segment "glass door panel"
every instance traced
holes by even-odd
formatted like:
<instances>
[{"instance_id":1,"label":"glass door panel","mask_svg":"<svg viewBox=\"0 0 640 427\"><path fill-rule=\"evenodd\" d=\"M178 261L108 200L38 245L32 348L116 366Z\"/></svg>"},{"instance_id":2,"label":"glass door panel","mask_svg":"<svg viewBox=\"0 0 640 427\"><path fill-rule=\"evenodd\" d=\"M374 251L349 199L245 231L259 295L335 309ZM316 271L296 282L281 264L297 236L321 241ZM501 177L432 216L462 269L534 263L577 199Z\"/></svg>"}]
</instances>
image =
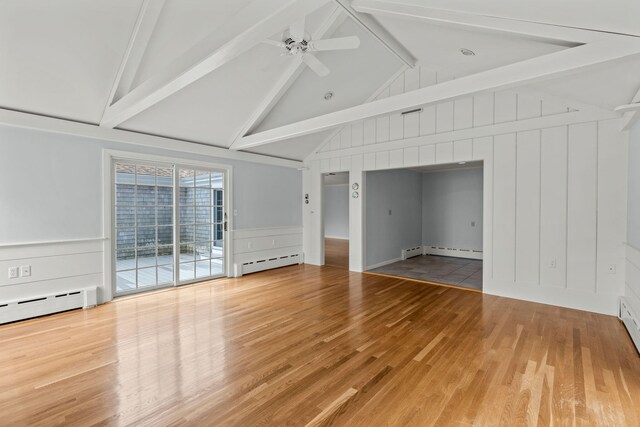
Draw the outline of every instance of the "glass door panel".
<instances>
[{"instance_id":1,"label":"glass door panel","mask_svg":"<svg viewBox=\"0 0 640 427\"><path fill-rule=\"evenodd\" d=\"M134 292L138 289L160 287L174 282L173 263L173 167L166 167L124 163L115 163L115 248L116 294L124 294Z\"/></svg>"},{"instance_id":2,"label":"glass door panel","mask_svg":"<svg viewBox=\"0 0 640 427\"><path fill-rule=\"evenodd\" d=\"M180 199L180 284L194 280L219 276L224 274L224 203L224 173L193 169L179 169Z\"/></svg>"}]
</instances>

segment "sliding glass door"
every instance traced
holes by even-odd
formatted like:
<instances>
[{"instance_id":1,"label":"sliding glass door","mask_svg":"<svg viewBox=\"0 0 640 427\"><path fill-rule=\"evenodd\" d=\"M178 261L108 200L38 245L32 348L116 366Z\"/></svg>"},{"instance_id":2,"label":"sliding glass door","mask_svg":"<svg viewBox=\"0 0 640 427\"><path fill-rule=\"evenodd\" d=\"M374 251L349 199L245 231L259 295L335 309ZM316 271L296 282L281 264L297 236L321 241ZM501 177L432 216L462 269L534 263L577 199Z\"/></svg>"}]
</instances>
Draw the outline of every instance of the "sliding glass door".
<instances>
[{"instance_id":1,"label":"sliding glass door","mask_svg":"<svg viewBox=\"0 0 640 427\"><path fill-rule=\"evenodd\" d=\"M225 275L225 247L226 223L225 200L225 171L208 170L181 166L122 161L115 161L113 182L114 198L113 218L115 295L121 295L219 277Z\"/></svg>"}]
</instances>

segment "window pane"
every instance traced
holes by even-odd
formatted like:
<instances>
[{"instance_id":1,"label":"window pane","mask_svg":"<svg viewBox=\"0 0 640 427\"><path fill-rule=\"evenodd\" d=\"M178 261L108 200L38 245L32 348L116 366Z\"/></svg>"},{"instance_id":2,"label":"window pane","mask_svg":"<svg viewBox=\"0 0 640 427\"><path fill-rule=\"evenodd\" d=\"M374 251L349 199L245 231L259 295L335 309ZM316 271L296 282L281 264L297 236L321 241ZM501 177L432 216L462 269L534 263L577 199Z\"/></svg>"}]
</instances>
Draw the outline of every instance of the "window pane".
<instances>
[{"instance_id":1,"label":"window pane","mask_svg":"<svg viewBox=\"0 0 640 427\"><path fill-rule=\"evenodd\" d=\"M219 206L214 208L214 213L213 222L222 222L223 220L223 207Z\"/></svg>"},{"instance_id":2,"label":"window pane","mask_svg":"<svg viewBox=\"0 0 640 427\"><path fill-rule=\"evenodd\" d=\"M157 221L158 225L173 225L173 207L169 206L159 206L157 209Z\"/></svg>"},{"instance_id":3,"label":"window pane","mask_svg":"<svg viewBox=\"0 0 640 427\"><path fill-rule=\"evenodd\" d=\"M224 204L223 199L223 192L222 190L219 190L215 191L215 204L220 206Z\"/></svg>"},{"instance_id":4,"label":"window pane","mask_svg":"<svg viewBox=\"0 0 640 427\"><path fill-rule=\"evenodd\" d=\"M186 205L188 206L181 205L180 208L180 223L183 224L193 224L195 221L195 208L191 205Z\"/></svg>"},{"instance_id":5,"label":"window pane","mask_svg":"<svg viewBox=\"0 0 640 427\"><path fill-rule=\"evenodd\" d=\"M180 187L194 187L194 175L195 175L193 170L187 170L181 169L179 172L179 183Z\"/></svg>"},{"instance_id":6,"label":"window pane","mask_svg":"<svg viewBox=\"0 0 640 427\"><path fill-rule=\"evenodd\" d=\"M210 258L210 245L209 241L204 243L196 243L195 246L195 259L198 260L206 259Z\"/></svg>"},{"instance_id":7,"label":"window pane","mask_svg":"<svg viewBox=\"0 0 640 427\"><path fill-rule=\"evenodd\" d=\"M208 225L199 225L196 227L196 231L195 240L199 242L208 242L212 239L211 235L212 229L210 224L206 224Z\"/></svg>"},{"instance_id":8,"label":"window pane","mask_svg":"<svg viewBox=\"0 0 640 427\"><path fill-rule=\"evenodd\" d=\"M139 185L151 186L155 186L155 181L156 169L154 166L138 165L136 167L136 183Z\"/></svg>"},{"instance_id":9,"label":"window pane","mask_svg":"<svg viewBox=\"0 0 640 427\"><path fill-rule=\"evenodd\" d=\"M209 207L196 207L196 223L200 224L207 223L211 223L211 208Z\"/></svg>"},{"instance_id":10,"label":"window pane","mask_svg":"<svg viewBox=\"0 0 640 427\"><path fill-rule=\"evenodd\" d=\"M196 262L195 267L196 265L196 278L210 277L210 262L211 261L207 260L206 261L202 261Z\"/></svg>"},{"instance_id":11,"label":"window pane","mask_svg":"<svg viewBox=\"0 0 640 427\"><path fill-rule=\"evenodd\" d=\"M213 204L211 192L210 188L196 188L195 191L195 197L196 205L205 206L210 206Z\"/></svg>"},{"instance_id":12,"label":"window pane","mask_svg":"<svg viewBox=\"0 0 640 427\"><path fill-rule=\"evenodd\" d=\"M116 205L135 205L135 185L121 184L116 184Z\"/></svg>"},{"instance_id":13,"label":"window pane","mask_svg":"<svg viewBox=\"0 0 640 427\"><path fill-rule=\"evenodd\" d=\"M180 260L181 262L188 261L194 261L195 257L195 249L194 244L180 244Z\"/></svg>"},{"instance_id":14,"label":"window pane","mask_svg":"<svg viewBox=\"0 0 640 427\"><path fill-rule=\"evenodd\" d=\"M223 240L223 224L219 223L214 225L214 239L217 240Z\"/></svg>"},{"instance_id":15,"label":"window pane","mask_svg":"<svg viewBox=\"0 0 640 427\"><path fill-rule=\"evenodd\" d=\"M166 245L164 246L158 246L157 253L158 251L158 265L173 264L174 260L173 259L173 245Z\"/></svg>"},{"instance_id":16,"label":"window pane","mask_svg":"<svg viewBox=\"0 0 640 427\"><path fill-rule=\"evenodd\" d=\"M195 204L195 200L194 198L195 194L195 190L194 188L186 187L181 187L180 189L179 198L179 202L182 206L186 207L187 206L191 206Z\"/></svg>"},{"instance_id":17,"label":"window pane","mask_svg":"<svg viewBox=\"0 0 640 427\"><path fill-rule=\"evenodd\" d=\"M157 279L159 285L172 283L174 281L173 272L173 265L164 265L158 267L157 272Z\"/></svg>"},{"instance_id":18,"label":"window pane","mask_svg":"<svg viewBox=\"0 0 640 427\"><path fill-rule=\"evenodd\" d=\"M136 222L138 226L152 226L156 224L156 208L152 206L138 206L136 209L137 215Z\"/></svg>"},{"instance_id":19,"label":"window pane","mask_svg":"<svg viewBox=\"0 0 640 427\"><path fill-rule=\"evenodd\" d=\"M224 274L224 263L223 259L213 259L209 262L211 262L211 275L214 276L220 275Z\"/></svg>"},{"instance_id":20,"label":"window pane","mask_svg":"<svg viewBox=\"0 0 640 427\"><path fill-rule=\"evenodd\" d=\"M162 205L171 206L173 205L173 188L169 187L159 187L157 188L157 192L158 202L157 200L158 205Z\"/></svg>"},{"instance_id":21,"label":"window pane","mask_svg":"<svg viewBox=\"0 0 640 427\"><path fill-rule=\"evenodd\" d=\"M135 184L135 165L118 163L115 166L115 182L119 184Z\"/></svg>"},{"instance_id":22,"label":"window pane","mask_svg":"<svg viewBox=\"0 0 640 427\"><path fill-rule=\"evenodd\" d=\"M135 255L135 251L132 247L131 249L116 250L116 271L128 270L137 268L136 267Z\"/></svg>"},{"instance_id":23,"label":"window pane","mask_svg":"<svg viewBox=\"0 0 640 427\"><path fill-rule=\"evenodd\" d=\"M158 167L156 171L157 175L157 185L164 187L173 187L173 168Z\"/></svg>"},{"instance_id":24,"label":"window pane","mask_svg":"<svg viewBox=\"0 0 640 427\"><path fill-rule=\"evenodd\" d=\"M180 281L182 282L190 280L192 280L196 277L194 275L195 263L191 262L189 263L181 263L180 266Z\"/></svg>"},{"instance_id":25,"label":"window pane","mask_svg":"<svg viewBox=\"0 0 640 427\"><path fill-rule=\"evenodd\" d=\"M157 282L156 267L149 268L137 269L138 275L137 273L138 281L138 288L156 286Z\"/></svg>"},{"instance_id":26,"label":"window pane","mask_svg":"<svg viewBox=\"0 0 640 427\"><path fill-rule=\"evenodd\" d=\"M135 290L136 288L136 270L130 270L128 271L116 272L116 288L118 292L122 292L126 291Z\"/></svg>"},{"instance_id":27,"label":"window pane","mask_svg":"<svg viewBox=\"0 0 640 427\"><path fill-rule=\"evenodd\" d=\"M131 227L135 226L135 208L131 206L116 206L116 227L118 228L127 227Z\"/></svg>"},{"instance_id":28,"label":"window pane","mask_svg":"<svg viewBox=\"0 0 640 427\"><path fill-rule=\"evenodd\" d=\"M219 240L213 242L212 249L212 257L216 258L220 258L224 256L224 245L223 241Z\"/></svg>"},{"instance_id":29,"label":"window pane","mask_svg":"<svg viewBox=\"0 0 640 427\"><path fill-rule=\"evenodd\" d=\"M136 242L136 246L140 248L147 246L156 246L156 227L146 227L144 228L137 228L136 231L137 237Z\"/></svg>"},{"instance_id":30,"label":"window pane","mask_svg":"<svg viewBox=\"0 0 640 427\"><path fill-rule=\"evenodd\" d=\"M116 229L116 248L118 249L131 248L135 247L135 228L125 228L123 229Z\"/></svg>"},{"instance_id":31,"label":"window pane","mask_svg":"<svg viewBox=\"0 0 640 427\"><path fill-rule=\"evenodd\" d=\"M158 227L157 241L158 245L172 245L173 243L173 227L171 226L165 226L161 227Z\"/></svg>"},{"instance_id":32,"label":"window pane","mask_svg":"<svg viewBox=\"0 0 640 427\"><path fill-rule=\"evenodd\" d=\"M196 171L195 181L195 185L198 187L203 187L210 188L210 173L206 171Z\"/></svg>"},{"instance_id":33,"label":"window pane","mask_svg":"<svg viewBox=\"0 0 640 427\"><path fill-rule=\"evenodd\" d=\"M137 268L156 266L156 246L151 246L149 247L137 248Z\"/></svg>"},{"instance_id":34,"label":"window pane","mask_svg":"<svg viewBox=\"0 0 640 427\"><path fill-rule=\"evenodd\" d=\"M156 204L156 186L138 185L136 187L136 194L135 203L140 206L152 206Z\"/></svg>"},{"instance_id":35,"label":"window pane","mask_svg":"<svg viewBox=\"0 0 640 427\"><path fill-rule=\"evenodd\" d=\"M186 242L186 243L193 242L195 239L195 227L193 226L180 226L180 241L181 243Z\"/></svg>"}]
</instances>

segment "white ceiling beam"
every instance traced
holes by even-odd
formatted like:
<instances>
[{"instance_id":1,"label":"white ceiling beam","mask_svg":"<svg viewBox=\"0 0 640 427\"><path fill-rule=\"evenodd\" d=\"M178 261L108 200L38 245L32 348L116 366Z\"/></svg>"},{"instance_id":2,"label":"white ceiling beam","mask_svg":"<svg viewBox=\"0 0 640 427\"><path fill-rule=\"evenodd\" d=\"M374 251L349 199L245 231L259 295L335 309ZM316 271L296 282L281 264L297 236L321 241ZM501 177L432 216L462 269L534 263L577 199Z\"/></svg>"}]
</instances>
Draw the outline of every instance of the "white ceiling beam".
<instances>
[{"instance_id":1,"label":"white ceiling beam","mask_svg":"<svg viewBox=\"0 0 640 427\"><path fill-rule=\"evenodd\" d=\"M302 162L258 154L236 151L204 144L123 130L101 127L90 124L4 109L0 109L0 126L4 126L79 137L102 141L118 142L136 147L145 147L156 150L169 150L175 152L194 154L200 156L208 156L223 159L228 159L293 168L302 168Z\"/></svg>"},{"instance_id":2,"label":"white ceiling beam","mask_svg":"<svg viewBox=\"0 0 640 427\"><path fill-rule=\"evenodd\" d=\"M588 43L606 38L615 39L627 37L623 35L592 31L582 29L530 22L444 10L430 8L425 6L402 4L381 0L354 0L352 6L357 12L370 14L376 16L386 16L421 21L429 21L457 25L495 32L505 32L522 36L550 41L578 44Z\"/></svg>"},{"instance_id":3,"label":"white ceiling beam","mask_svg":"<svg viewBox=\"0 0 640 427\"><path fill-rule=\"evenodd\" d=\"M621 128L622 131L626 131L630 130L633 125L640 120L640 111L628 111L623 116ZM640 102L640 88L633 98L632 97L631 103L636 103Z\"/></svg>"},{"instance_id":4,"label":"white ceiling beam","mask_svg":"<svg viewBox=\"0 0 640 427\"><path fill-rule=\"evenodd\" d=\"M115 127L231 61L263 40L285 29L293 22L299 21L305 16L325 4L329 0L254 0L210 35L190 49L170 64L107 108L100 125L104 127Z\"/></svg>"},{"instance_id":5,"label":"white ceiling beam","mask_svg":"<svg viewBox=\"0 0 640 427\"><path fill-rule=\"evenodd\" d=\"M264 98L237 134L232 146L242 137L253 130L269 113L299 76L305 68L303 61L293 60L287 69ZM340 8L336 7L329 16L315 32L312 36L313 40L321 39L339 27L347 17Z\"/></svg>"},{"instance_id":6,"label":"white ceiling beam","mask_svg":"<svg viewBox=\"0 0 640 427\"><path fill-rule=\"evenodd\" d=\"M321 131L351 122L381 115L399 112L404 110L453 100L485 92L509 89L550 79L566 76L600 64L625 58L640 53L640 39L632 38L625 38L614 41L606 40L583 45L464 77L391 97L312 118L262 132L245 136L233 149L246 149Z\"/></svg>"},{"instance_id":7,"label":"white ceiling beam","mask_svg":"<svg viewBox=\"0 0 640 427\"><path fill-rule=\"evenodd\" d=\"M410 51L406 48L378 22L370 16L365 14L359 13L353 8L349 0L333 0L338 5L360 26L373 37L377 40L388 50L402 62L411 68L415 67L417 61Z\"/></svg>"}]
</instances>

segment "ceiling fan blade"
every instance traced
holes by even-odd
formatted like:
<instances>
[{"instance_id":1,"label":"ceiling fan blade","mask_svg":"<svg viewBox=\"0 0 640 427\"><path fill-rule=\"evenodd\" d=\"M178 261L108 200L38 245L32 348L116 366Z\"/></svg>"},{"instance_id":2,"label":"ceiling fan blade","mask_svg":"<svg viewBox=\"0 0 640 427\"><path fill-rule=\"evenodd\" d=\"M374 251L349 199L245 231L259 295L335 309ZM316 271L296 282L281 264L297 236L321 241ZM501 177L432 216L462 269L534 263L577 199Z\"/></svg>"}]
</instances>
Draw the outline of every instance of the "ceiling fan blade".
<instances>
[{"instance_id":1,"label":"ceiling fan blade","mask_svg":"<svg viewBox=\"0 0 640 427\"><path fill-rule=\"evenodd\" d=\"M284 43L269 39L264 39L266 40L262 40L262 43L274 46L280 48L281 48L285 47Z\"/></svg>"},{"instance_id":2,"label":"ceiling fan blade","mask_svg":"<svg viewBox=\"0 0 640 427\"><path fill-rule=\"evenodd\" d=\"M305 25L305 20L303 17L303 19L291 25L289 30L290 36L293 40L297 41L301 41L304 39Z\"/></svg>"},{"instance_id":3,"label":"ceiling fan blade","mask_svg":"<svg viewBox=\"0 0 640 427\"><path fill-rule=\"evenodd\" d=\"M303 62L311 69L317 74L321 77L328 75L330 71L323 63L314 56L310 54L305 54L302 58Z\"/></svg>"},{"instance_id":4,"label":"ceiling fan blade","mask_svg":"<svg viewBox=\"0 0 640 427\"><path fill-rule=\"evenodd\" d=\"M636 111L640 110L640 102L636 103L633 103L619 106L615 108L614 107L614 111L622 113L629 111Z\"/></svg>"},{"instance_id":5,"label":"ceiling fan blade","mask_svg":"<svg viewBox=\"0 0 640 427\"><path fill-rule=\"evenodd\" d=\"M317 51L339 50L354 49L358 48L360 44L360 39L356 36L350 36L348 37L335 38L329 39L317 40L311 42L311 49Z\"/></svg>"}]
</instances>

